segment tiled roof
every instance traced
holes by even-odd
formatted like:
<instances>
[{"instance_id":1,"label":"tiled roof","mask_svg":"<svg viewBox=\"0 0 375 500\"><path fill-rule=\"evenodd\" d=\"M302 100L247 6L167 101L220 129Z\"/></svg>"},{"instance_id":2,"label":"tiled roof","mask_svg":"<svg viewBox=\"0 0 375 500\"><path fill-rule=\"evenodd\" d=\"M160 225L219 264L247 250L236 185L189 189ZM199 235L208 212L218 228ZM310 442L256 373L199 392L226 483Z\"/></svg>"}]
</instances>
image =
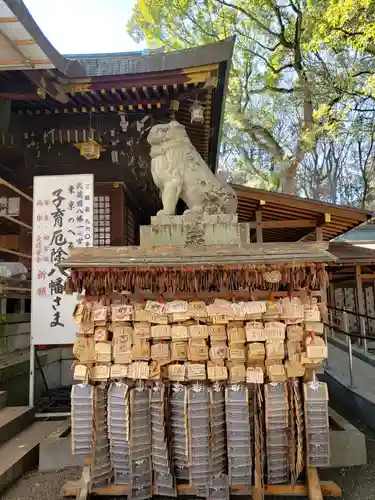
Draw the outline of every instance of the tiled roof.
<instances>
[{"instance_id":1,"label":"tiled roof","mask_svg":"<svg viewBox=\"0 0 375 500\"><path fill-rule=\"evenodd\" d=\"M230 60L233 51L234 39L230 38L217 43L180 51L164 52L155 52L148 54L144 54L140 52L105 54L75 55L66 56L70 59L79 62L84 69L86 76L125 75L152 72L156 72L187 68L195 66L203 66Z\"/></svg>"}]
</instances>

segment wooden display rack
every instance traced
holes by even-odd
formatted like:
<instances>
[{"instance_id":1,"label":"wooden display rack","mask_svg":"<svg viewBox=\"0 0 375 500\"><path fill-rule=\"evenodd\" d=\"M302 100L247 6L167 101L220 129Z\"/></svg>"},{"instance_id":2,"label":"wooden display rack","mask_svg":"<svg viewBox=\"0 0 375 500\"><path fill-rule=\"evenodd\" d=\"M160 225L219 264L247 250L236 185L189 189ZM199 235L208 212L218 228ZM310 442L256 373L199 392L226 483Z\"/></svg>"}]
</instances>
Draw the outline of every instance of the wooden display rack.
<instances>
[{"instance_id":1,"label":"wooden display rack","mask_svg":"<svg viewBox=\"0 0 375 500\"><path fill-rule=\"evenodd\" d=\"M289 484L277 485L268 485L260 489L253 486L252 497L255 500L259 500L264 496L293 496L308 497L309 500L323 500L324 497L332 497L337 498L341 497L341 489L337 484L332 481L320 481L316 467L307 468L307 484L302 483L298 483L294 485ZM105 488L95 489L90 492L89 487L90 478L89 466L85 466L83 470L81 479L68 482L61 488L61 497L76 497L77 500L86 500L90 495L97 496L123 496L129 494L129 486L111 485ZM185 495L194 496L196 493L196 488L191 485L177 485L177 491L179 495ZM238 495L245 495L244 488L238 486L231 488L231 494Z\"/></svg>"},{"instance_id":2,"label":"wooden display rack","mask_svg":"<svg viewBox=\"0 0 375 500\"><path fill-rule=\"evenodd\" d=\"M206 247L198 252L194 248L184 247L177 263L171 248L145 250L138 247L118 248L111 247L106 249L73 249L61 268L72 269L70 285L71 292L77 292L75 279L80 279L75 271L79 270L80 274L91 273L93 268L110 273L114 269L126 269L125 261L133 263L131 272L144 268L144 262L153 262L158 259L158 267L180 267L186 264L202 266L206 256L210 256L215 249ZM233 262L241 264L272 263L288 262L292 265L299 261L308 262L312 259L311 255L317 256L317 262L327 262L326 245L321 243L310 244L291 244L279 243L276 248L273 244L258 245L253 243L246 248L224 248L216 258L215 266L227 265L225 251ZM255 474L251 497L255 500L261 500L266 496L288 497L293 496L306 497L310 500L321 500L325 497L341 497L341 488L333 481L320 481L316 467L306 467L305 481L294 484L262 485L261 478L260 454L255 450L254 458ZM91 490L91 457L86 457L81 479L67 482L62 488L61 497L75 497L79 500L85 500L91 496L126 496L132 493L129 486L112 484L105 487ZM265 298L272 293L268 290L258 290L253 292L228 290L223 292L201 291L186 291L180 293L175 291L170 294L172 299L181 299L188 300L192 296L196 299L218 298L237 299ZM196 487L190 484L178 484L176 494L194 496L197 492ZM157 292L134 292L126 295L128 299L137 300L139 294L144 299L152 298L156 300ZM248 486L240 485L229 488L232 495L248 495ZM312 296L320 296L324 302L326 298L325 288L310 290ZM281 290L272 292L273 297L282 297L290 295L289 291ZM110 299L118 293L107 290L106 296ZM88 297L96 295L88 290ZM169 294L163 294L163 299L167 300ZM305 292L294 291L295 296ZM83 282L80 288L86 288Z\"/></svg>"}]
</instances>

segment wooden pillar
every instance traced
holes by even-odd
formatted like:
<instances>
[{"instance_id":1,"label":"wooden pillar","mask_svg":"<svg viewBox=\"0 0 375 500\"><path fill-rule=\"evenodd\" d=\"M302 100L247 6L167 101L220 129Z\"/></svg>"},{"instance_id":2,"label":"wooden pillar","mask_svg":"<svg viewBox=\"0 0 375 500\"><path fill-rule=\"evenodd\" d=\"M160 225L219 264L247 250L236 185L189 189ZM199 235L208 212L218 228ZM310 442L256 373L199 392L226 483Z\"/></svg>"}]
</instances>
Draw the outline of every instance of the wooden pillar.
<instances>
[{"instance_id":1,"label":"wooden pillar","mask_svg":"<svg viewBox=\"0 0 375 500\"><path fill-rule=\"evenodd\" d=\"M323 500L323 496L322 494L321 487L317 470L315 467L307 467L308 494L308 499L311 500Z\"/></svg>"},{"instance_id":2,"label":"wooden pillar","mask_svg":"<svg viewBox=\"0 0 375 500\"><path fill-rule=\"evenodd\" d=\"M355 268L356 280L357 302L358 309L357 312L362 315L365 315L364 297L363 292L361 272L361 268L360 264L356 264ZM366 335L365 320L366 319L362 316L359 317L360 335L365 336ZM367 349L367 343L365 339L363 342L366 351Z\"/></svg>"},{"instance_id":3,"label":"wooden pillar","mask_svg":"<svg viewBox=\"0 0 375 500\"><path fill-rule=\"evenodd\" d=\"M263 238L262 219L262 212L260 211L256 211L255 215L256 221L256 239L257 243L263 243Z\"/></svg>"},{"instance_id":4,"label":"wooden pillar","mask_svg":"<svg viewBox=\"0 0 375 500\"><path fill-rule=\"evenodd\" d=\"M317 227L316 228L316 241L318 242L322 242L323 240L323 227L321 226Z\"/></svg>"}]
</instances>

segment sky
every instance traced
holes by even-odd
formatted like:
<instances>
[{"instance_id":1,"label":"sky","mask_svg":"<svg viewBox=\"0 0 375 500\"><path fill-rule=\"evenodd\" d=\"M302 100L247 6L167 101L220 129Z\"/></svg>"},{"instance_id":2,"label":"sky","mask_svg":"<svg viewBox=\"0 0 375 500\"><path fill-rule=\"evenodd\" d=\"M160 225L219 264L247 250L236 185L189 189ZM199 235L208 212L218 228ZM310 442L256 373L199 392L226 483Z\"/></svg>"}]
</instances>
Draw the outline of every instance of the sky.
<instances>
[{"instance_id":1,"label":"sky","mask_svg":"<svg viewBox=\"0 0 375 500\"><path fill-rule=\"evenodd\" d=\"M143 45L136 44L126 32L126 24L131 16L136 0L23 0L37 24L55 48L62 54L84 54L95 53L126 52L138 50L142 50Z\"/></svg>"}]
</instances>

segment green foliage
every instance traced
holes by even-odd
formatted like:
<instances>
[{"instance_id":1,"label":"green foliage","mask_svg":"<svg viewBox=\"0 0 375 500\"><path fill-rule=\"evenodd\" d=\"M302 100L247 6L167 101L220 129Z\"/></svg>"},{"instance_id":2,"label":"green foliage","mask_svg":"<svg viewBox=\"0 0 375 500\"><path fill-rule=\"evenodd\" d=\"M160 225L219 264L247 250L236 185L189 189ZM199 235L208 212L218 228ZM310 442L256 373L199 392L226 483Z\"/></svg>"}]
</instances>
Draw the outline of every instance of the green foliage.
<instances>
[{"instance_id":1,"label":"green foliage","mask_svg":"<svg viewBox=\"0 0 375 500\"><path fill-rule=\"evenodd\" d=\"M375 6L368 0L281 0L139 0L127 29L135 39L145 39L150 47L164 46L166 50L175 50L218 41L236 34L236 43L229 86L220 168L231 172L231 179L271 189L281 189L287 192L301 191L307 196L314 196L363 204L373 175L373 149L370 145L373 134L370 124L375 116L375 70L373 58L375 27ZM357 183L353 189L340 187L335 178L347 165L351 165L345 176ZM359 174L362 180L358 192L358 178L349 172L359 154L366 165ZM285 172L291 173L295 183L286 181ZM346 165L337 159L346 157ZM333 189L341 189L341 194L333 193ZM362 146L358 150L358 140Z\"/></svg>"}]
</instances>

